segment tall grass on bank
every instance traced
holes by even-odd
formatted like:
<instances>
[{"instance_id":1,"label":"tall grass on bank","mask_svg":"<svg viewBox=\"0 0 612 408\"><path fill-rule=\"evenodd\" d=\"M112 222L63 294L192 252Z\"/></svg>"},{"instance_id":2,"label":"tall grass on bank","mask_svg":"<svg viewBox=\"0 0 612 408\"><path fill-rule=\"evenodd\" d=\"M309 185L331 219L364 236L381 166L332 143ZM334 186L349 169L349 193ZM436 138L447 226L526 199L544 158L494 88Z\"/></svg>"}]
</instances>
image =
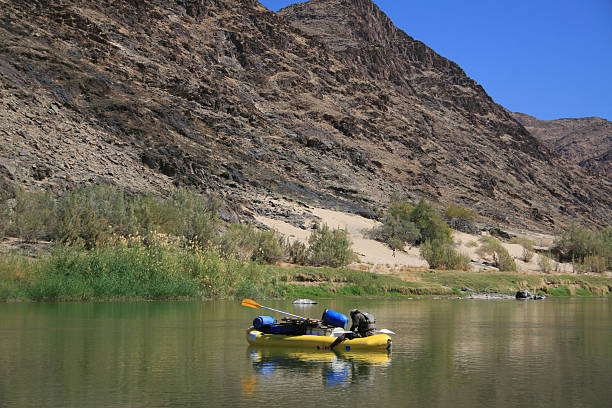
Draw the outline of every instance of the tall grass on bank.
<instances>
[{"instance_id":1,"label":"tall grass on bank","mask_svg":"<svg viewBox=\"0 0 612 408\"><path fill-rule=\"evenodd\" d=\"M18 189L11 209L8 202L4 203L0 221L5 227L1 232L5 235L32 241L43 239L91 248L106 243L113 235L145 234L152 231L183 237L203 245L213 242L219 226L219 219L217 215L221 202L213 197L206 197L185 189L174 190L169 197L164 199L149 195L128 195L120 188L104 185L89 185L67 192L57 199L44 192L29 192Z\"/></svg>"},{"instance_id":2,"label":"tall grass on bank","mask_svg":"<svg viewBox=\"0 0 612 408\"><path fill-rule=\"evenodd\" d=\"M150 195L129 195L119 188L110 186L92 185L77 188L56 199L43 192L17 191L12 207L1 206L0 217L1 233L28 241L44 239L65 245L93 249L106 246L117 237L144 236L153 233L159 233L174 237L181 242L193 242L204 250L214 248L225 257L271 264L286 260L302 264L324 265L337 267L346 265L356 259L347 232L339 229L331 230L326 226L314 231L307 246L302 244L290 244L277 232L260 230L251 225L228 224L221 221L218 215L222 202L214 197L201 195L193 191L182 189L173 190L167 198L161 198Z\"/></svg>"},{"instance_id":3,"label":"tall grass on bank","mask_svg":"<svg viewBox=\"0 0 612 408\"><path fill-rule=\"evenodd\" d=\"M0 266L3 284L1 296L6 298L23 297L34 300L75 300L129 298L158 299L190 297L219 298L265 294L265 281L262 267L255 263L223 256L215 249L201 249L195 242L182 243L161 234L153 234L146 237L136 236L127 238L119 237L103 246L88 250L82 247L58 247L53 252L38 259L26 261L27 258L17 256L9 257L11 261Z\"/></svg>"},{"instance_id":4,"label":"tall grass on bank","mask_svg":"<svg viewBox=\"0 0 612 408\"><path fill-rule=\"evenodd\" d=\"M400 279L361 271L325 268L284 268L222 255L217 249L211 248L204 250L193 242L179 242L162 234L148 236L118 237L101 246L89 250L83 247L58 247L53 252L36 259L14 254L0 259L0 299L27 299L41 301L125 299L157 299L190 298L221 299L247 297L285 297L306 294L314 296L390 296L433 293L437 291L436 287L404 282Z\"/></svg>"},{"instance_id":5,"label":"tall grass on bank","mask_svg":"<svg viewBox=\"0 0 612 408\"><path fill-rule=\"evenodd\" d=\"M401 279L397 277L347 269L322 267L287 267L263 265L256 262L222 256L216 249L201 250L195 243L181 243L162 235L147 238L137 237L119 239L89 251L82 247L59 247L53 252L38 258L30 258L16 254L0 257L0 300L24 299L43 301L200 298L209 299L226 299L247 297L272 298L367 296L453 296L461 293L462 288L468 287L476 291L491 291L514 294L518 288L553 295L610 295L612 284L609 278L581 275L531 275L503 272L486 273L430 270L408 271Z\"/></svg>"}]
</instances>

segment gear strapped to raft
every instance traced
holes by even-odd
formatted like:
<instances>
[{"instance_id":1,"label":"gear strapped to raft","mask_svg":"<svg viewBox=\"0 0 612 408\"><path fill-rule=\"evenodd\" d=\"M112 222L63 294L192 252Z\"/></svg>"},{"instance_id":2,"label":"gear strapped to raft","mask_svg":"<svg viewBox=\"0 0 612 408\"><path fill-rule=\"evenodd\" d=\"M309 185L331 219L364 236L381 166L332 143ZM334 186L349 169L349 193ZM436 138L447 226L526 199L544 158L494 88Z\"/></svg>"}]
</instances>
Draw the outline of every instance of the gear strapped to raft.
<instances>
[{"instance_id":1,"label":"gear strapped to raft","mask_svg":"<svg viewBox=\"0 0 612 408\"><path fill-rule=\"evenodd\" d=\"M281 322L277 322L276 319L270 316L260 316L254 319L253 324L254 328L266 334L303 335L331 336L335 328L345 328L348 322L348 317L338 312L327 310L323 314L321 320L309 319L283 318Z\"/></svg>"}]
</instances>

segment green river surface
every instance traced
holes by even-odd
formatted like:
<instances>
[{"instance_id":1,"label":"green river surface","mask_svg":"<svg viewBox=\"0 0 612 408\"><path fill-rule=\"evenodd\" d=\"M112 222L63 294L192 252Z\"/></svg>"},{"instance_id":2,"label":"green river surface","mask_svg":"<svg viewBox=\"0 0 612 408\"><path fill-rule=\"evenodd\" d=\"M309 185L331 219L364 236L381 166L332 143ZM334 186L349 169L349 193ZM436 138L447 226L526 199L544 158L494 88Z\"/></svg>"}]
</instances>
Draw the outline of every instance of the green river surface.
<instances>
[{"instance_id":1,"label":"green river surface","mask_svg":"<svg viewBox=\"0 0 612 408\"><path fill-rule=\"evenodd\" d=\"M318 305L297 307L289 301L258 301L264 305L302 315L319 318L326 307L347 314L352 307L375 314L378 328L394 329L392 353L365 353L253 348L246 343L245 330L255 316L266 313L240 306L240 301L180 302L46 303L0 303L0 407L20 407L354 407L609 407L612 402L612 302L601 298L571 298L536 301L494 300L400 300L360 299L320 300Z\"/></svg>"}]
</instances>

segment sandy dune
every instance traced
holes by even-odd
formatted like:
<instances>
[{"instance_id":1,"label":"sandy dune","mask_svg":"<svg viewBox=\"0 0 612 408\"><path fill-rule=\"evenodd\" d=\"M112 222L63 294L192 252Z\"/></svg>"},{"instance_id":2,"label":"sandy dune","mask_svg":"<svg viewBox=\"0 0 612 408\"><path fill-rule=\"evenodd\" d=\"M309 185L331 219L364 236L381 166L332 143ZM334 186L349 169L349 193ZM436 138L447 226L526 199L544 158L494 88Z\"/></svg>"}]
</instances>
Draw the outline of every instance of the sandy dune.
<instances>
[{"instance_id":1,"label":"sandy dune","mask_svg":"<svg viewBox=\"0 0 612 408\"><path fill-rule=\"evenodd\" d=\"M293 210L314 221L312 223L319 221L326 224L331 228L341 228L347 230L353 243L353 250L357 253L362 267L366 264L369 270L376 271L383 273L392 269L401 268L417 268L428 267L428 263L420 255L419 248L407 246L404 251L397 251L393 257L393 251L383 244L364 236L363 232L381 224L379 222L356 215L327 209L308 207L301 207L296 204L278 201L280 205L291 206ZM484 265L480 261L488 259L480 259L476 252L480 245L478 236L455 231L453 237L459 251L468 255L472 260L472 270L486 269L497 270L493 267ZM307 244L310 234L310 230L296 227L287 222L263 216L255 215L256 220L270 228L276 230L291 241L298 240ZM517 244L502 243L515 260L519 271L528 272L540 272L541 270L538 264L539 255L535 253L529 263L522 261L523 247ZM572 264L560 264L553 262L553 271L573 273ZM536 237L530 237L538 242L552 242L553 237L540 234ZM479 245L469 244L473 242Z\"/></svg>"}]
</instances>

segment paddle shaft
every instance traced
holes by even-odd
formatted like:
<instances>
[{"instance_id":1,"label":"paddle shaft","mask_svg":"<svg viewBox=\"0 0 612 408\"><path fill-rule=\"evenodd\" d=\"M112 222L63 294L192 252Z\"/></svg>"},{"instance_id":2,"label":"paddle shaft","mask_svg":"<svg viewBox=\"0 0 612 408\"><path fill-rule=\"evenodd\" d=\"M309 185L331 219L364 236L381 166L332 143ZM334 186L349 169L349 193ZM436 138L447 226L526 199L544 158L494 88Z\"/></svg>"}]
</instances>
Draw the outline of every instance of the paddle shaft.
<instances>
[{"instance_id":1,"label":"paddle shaft","mask_svg":"<svg viewBox=\"0 0 612 408\"><path fill-rule=\"evenodd\" d=\"M305 320L309 320L310 319L300 316L299 316L285 312L267 307L263 306L259 306L262 308L273 311L279 313L287 315L293 317Z\"/></svg>"}]
</instances>

